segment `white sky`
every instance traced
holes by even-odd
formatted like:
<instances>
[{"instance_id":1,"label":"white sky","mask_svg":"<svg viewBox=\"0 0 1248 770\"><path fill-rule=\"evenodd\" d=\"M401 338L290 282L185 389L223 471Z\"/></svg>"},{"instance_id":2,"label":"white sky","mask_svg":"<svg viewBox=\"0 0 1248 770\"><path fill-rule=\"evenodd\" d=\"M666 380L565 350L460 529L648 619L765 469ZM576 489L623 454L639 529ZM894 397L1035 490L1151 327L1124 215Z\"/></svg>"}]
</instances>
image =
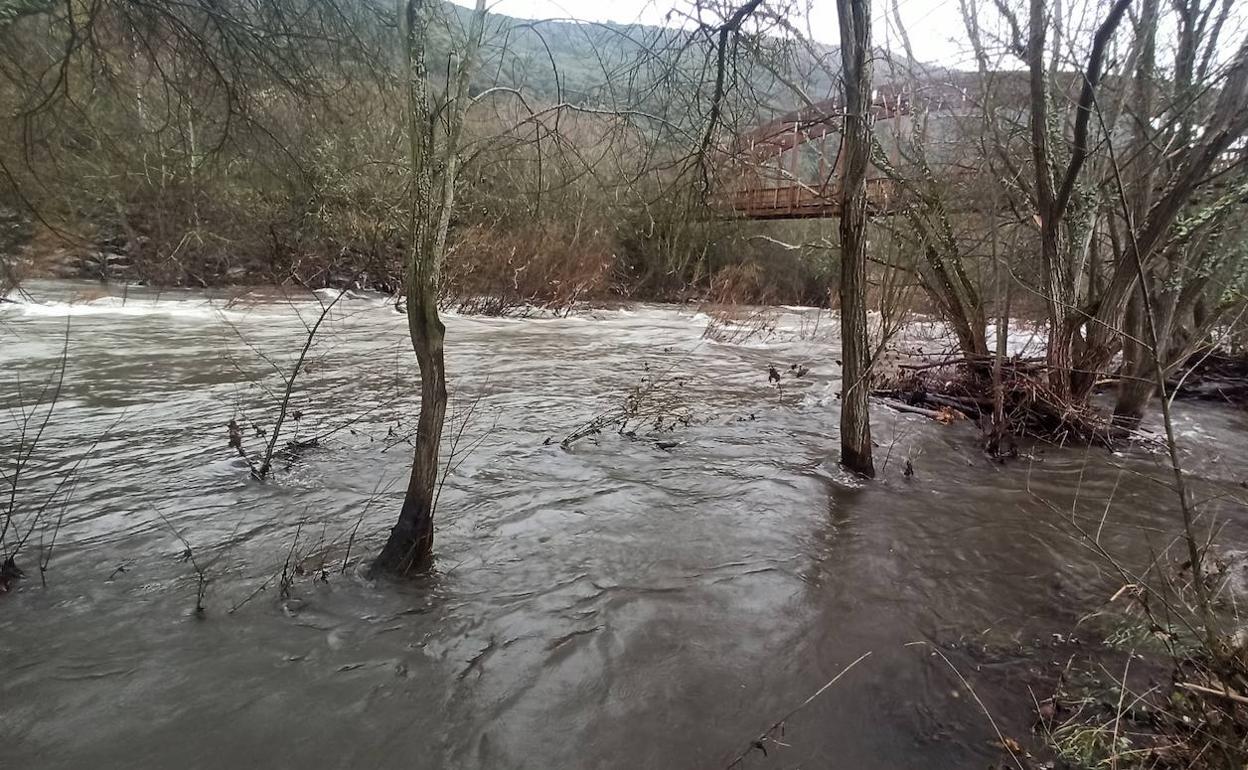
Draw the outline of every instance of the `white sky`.
<instances>
[{"instance_id":1,"label":"white sky","mask_svg":"<svg viewBox=\"0 0 1248 770\"><path fill-rule=\"evenodd\" d=\"M490 11L521 18L571 18L589 21L610 21L625 23L665 24L672 7L688 9L689 0L490 0ZM967 58L952 40L966 37L960 17L958 0L898 0L901 17L910 35L916 58L924 61L952 65L964 63ZM811 8L809 23L812 36L821 42L834 43L838 37L835 0L810 0ZM889 15L892 0L877 0L874 4L873 31L878 46L901 51L902 47L891 27ZM472 5L471 0L453 0L462 5Z\"/></svg>"},{"instance_id":2,"label":"white sky","mask_svg":"<svg viewBox=\"0 0 1248 770\"><path fill-rule=\"evenodd\" d=\"M519 18L540 19L554 18L662 25L679 25L695 0L488 0L491 11ZM958 0L896 0L902 20L909 34L915 58L923 62L972 69L975 62L969 52ZM801 23L803 19L789 16L797 25L808 30L811 37L823 43L835 43L839 37L835 0L787 0L795 9L809 4L808 27ZM903 47L892 22L892 0L873 0L873 35L876 46L900 53ZM1082 30L1076 38L1091 41L1091 27L1101 15L1101 8L1107 0L1068 0L1065 10L1066 23ZM1248 0L1237 0L1221 38L1218 60L1226 62L1248 29ZM980 13L980 23L985 25L985 41L991 48L991 27L1002 23L997 12ZM1017 67L1019 63L1002 51L993 66ZM990 7L990 0L969 0L970 5L984 9ZM451 0L458 4L471 6L474 0ZM1166 45L1165 33L1158 38ZM676 16L668 18L675 7Z\"/></svg>"}]
</instances>

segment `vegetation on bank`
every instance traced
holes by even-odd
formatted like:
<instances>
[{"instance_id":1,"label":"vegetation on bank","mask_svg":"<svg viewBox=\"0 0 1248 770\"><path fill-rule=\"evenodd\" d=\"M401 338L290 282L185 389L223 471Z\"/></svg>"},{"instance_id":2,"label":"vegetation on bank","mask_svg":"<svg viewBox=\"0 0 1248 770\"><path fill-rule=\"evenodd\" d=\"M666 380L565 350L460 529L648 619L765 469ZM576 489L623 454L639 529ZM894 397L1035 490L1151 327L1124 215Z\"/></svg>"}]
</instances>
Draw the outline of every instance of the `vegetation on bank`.
<instances>
[{"instance_id":1,"label":"vegetation on bank","mask_svg":"<svg viewBox=\"0 0 1248 770\"><path fill-rule=\"evenodd\" d=\"M69 275L185 286L300 283L329 287L357 277L372 288L398 291L409 238L403 204L408 183L403 103L390 6L296 2L286 5L236 10L234 23L214 28L195 3L180 7L108 2L93 13L36 4L0 21L4 63L0 86L0 210L24 223L19 245L0 243L0 253L28 275ZM536 24L491 14L482 33L481 65L471 74L447 260L447 290L462 296L505 293L511 301L560 303L571 297L625 297L678 300L713 291L727 268L755 276L748 286L736 280L741 301L825 302L832 268L827 252L794 251L755 238L724 217L691 164L710 97L697 59L707 52L688 35L652 27L621 28L553 21ZM454 5L432 2L427 62L434 97L444 100L471 15ZM780 226L781 241L815 241L835 228L818 225ZM722 114L747 123L759 108L737 93ZM813 82L817 94L831 93L826 73ZM775 79L757 65L742 76Z\"/></svg>"},{"instance_id":2,"label":"vegetation on bank","mask_svg":"<svg viewBox=\"0 0 1248 770\"><path fill-rule=\"evenodd\" d=\"M1189 566L1167 548L1144 570L1129 569L1104 550L1099 556L1126 581L1104 606L1081 624L1091 638L1071 647L1066 658L1051 662L1046 689L1032 691L1036 708L1034 730L1055 755L1060 767L1082 770L1101 768L1240 768L1248 755L1248 650L1236 601L1233 571L1243 569L1242 561L1210 552L1205 579L1215 624L1223 631L1209 634L1209 619ZM1092 533L1079 532L1095 548L1100 547Z\"/></svg>"}]
</instances>

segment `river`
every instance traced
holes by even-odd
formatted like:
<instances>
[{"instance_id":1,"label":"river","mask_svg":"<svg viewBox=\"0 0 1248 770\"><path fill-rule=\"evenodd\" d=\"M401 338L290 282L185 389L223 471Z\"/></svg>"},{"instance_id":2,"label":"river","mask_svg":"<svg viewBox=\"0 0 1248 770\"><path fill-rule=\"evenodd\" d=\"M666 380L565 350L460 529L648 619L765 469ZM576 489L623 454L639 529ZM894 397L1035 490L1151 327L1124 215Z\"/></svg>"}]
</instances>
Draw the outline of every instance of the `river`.
<instances>
[{"instance_id":1,"label":"river","mask_svg":"<svg viewBox=\"0 0 1248 770\"><path fill-rule=\"evenodd\" d=\"M749 753L740 767L971 768L1007 761L993 727L1031 747L1032 692L1078 641L1104 632L1083 616L1103 606L1122 581L1075 536L1066 515L1102 528L1102 544L1129 564L1165 547L1178 524L1162 454L1138 448L1119 451L1026 447L1018 461L995 463L979 452L975 428L872 407L880 478L867 484L837 469L836 338L799 308L778 313L772 333L734 344L703 338L707 318L687 308L640 306L531 319L447 318L454 431L467 418L436 521L436 574L411 584L366 580L360 560L377 551L400 505L415 418L416 374L402 316L376 298L344 298L331 312L296 383L285 437L323 437L259 483L227 445L226 423L237 418L252 454L264 448L252 425L271 430L283 381L321 307L312 297L264 293L235 300L190 291L103 296L91 284L35 283L28 290L41 304L0 305L0 404L6 411L0 446L10 474L22 416L69 350L61 397L18 491L26 515L77 462L81 464L18 559L28 576L0 599L0 748L6 768L273 768L724 768L761 733L866 652L870 655L786 721L781 742ZM1231 554L1248 542L1243 507L1248 417L1227 406L1179 403L1176 420L1202 505L1202 526L1215 522ZM647 375L691 422L661 436L603 434L560 448L559 439L620 400ZM197 577L182 538L209 579L204 617L194 615ZM304 563L283 597L278 576L289 560ZM784 374L781 391L767 381L770 365ZM37 566L51 544L45 587ZM53 545L48 527L64 514Z\"/></svg>"}]
</instances>

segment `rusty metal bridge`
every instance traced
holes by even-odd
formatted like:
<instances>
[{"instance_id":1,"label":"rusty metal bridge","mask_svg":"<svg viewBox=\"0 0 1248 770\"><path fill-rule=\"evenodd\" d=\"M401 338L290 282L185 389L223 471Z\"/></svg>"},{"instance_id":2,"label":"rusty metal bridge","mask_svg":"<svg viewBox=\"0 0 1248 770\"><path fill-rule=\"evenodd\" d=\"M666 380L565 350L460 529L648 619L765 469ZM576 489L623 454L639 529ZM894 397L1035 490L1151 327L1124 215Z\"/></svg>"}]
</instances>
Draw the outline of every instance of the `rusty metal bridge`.
<instances>
[{"instance_id":1,"label":"rusty metal bridge","mask_svg":"<svg viewBox=\"0 0 1248 770\"><path fill-rule=\"evenodd\" d=\"M799 219L838 217L840 212L843 107L835 100L828 100L780 116L739 136L727 151L729 157L727 181L720 199L739 218L762 220ZM901 90L877 90L870 115L876 130L876 137L895 167L899 152L899 137L909 132L915 109L911 97ZM870 166L866 185L869 211L877 215L891 214L902 203L901 187L877 168ZM922 101L923 110L950 113L969 106L964 91L953 87L938 95L925 94Z\"/></svg>"}]
</instances>

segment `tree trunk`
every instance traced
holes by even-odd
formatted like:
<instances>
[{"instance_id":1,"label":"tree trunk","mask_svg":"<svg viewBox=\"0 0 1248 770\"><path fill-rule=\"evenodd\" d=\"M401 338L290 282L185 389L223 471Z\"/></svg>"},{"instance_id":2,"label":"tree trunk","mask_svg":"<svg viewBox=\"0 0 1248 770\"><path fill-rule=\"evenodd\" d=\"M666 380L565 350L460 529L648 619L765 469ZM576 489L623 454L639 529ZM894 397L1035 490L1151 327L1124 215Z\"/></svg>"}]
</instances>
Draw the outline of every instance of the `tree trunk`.
<instances>
[{"instance_id":1,"label":"tree trunk","mask_svg":"<svg viewBox=\"0 0 1248 770\"><path fill-rule=\"evenodd\" d=\"M1046 356L1051 387L1060 399L1068 395L1071 353L1069 340L1065 334L1065 320L1069 307L1062 267L1060 235L1060 219L1063 212L1057 209L1049 144L1047 72L1044 62L1046 33L1050 22L1044 0L1031 0L1030 7L1027 55L1029 70L1029 120L1035 179L1036 204L1040 227L1040 253L1047 313L1048 333Z\"/></svg>"},{"instance_id":2,"label":"tree trunk","mask_svg":"<svg viewBox=\"0 0 1248 770\"><path fill-rule=\"evenodd\" d=\"M1114 424L1126 427L1135 427L1141 422L1156 391L1156 384L1147 378L1147 366L1134 366L1129 368L1125 366L1119 385L1113 417Z\"/></svg>"},{"instance_id":3,"label":"tree trunk","mask_svg":"<svg viewBox=\"0 0 1248 770\"><path fill-rule=\"evenodd\" d=\"M426 570L432 562L433 518L439 463L439 451L447 403L446 374L444 362L444 326L438 314L436 291L408 299L409 330L419 367L421 379L421 404L411 473L399 519L374 564L373 569L403 575Z\"/></svg>"},{"instance_id":4,"label":"tree trunk","mask_svg":"<svg viewBox=\"0 0 1248 770\"><path fill-rule=\"evenodd\" d=\"M1152 363L1152 353L1143 341L1146 331L1138 289L1137 294L1129 302L1124 321L1123 348L1123 363L1121 369L1113 420L1116 424L1133 427L1139 424L1154 393L1156 386Z\"/></svg>"},{"instance_id":5,"label":"tree trunk","mask_svg":"<svg viewBox=\"0 0 1248 770\"><path fill-rule=\"evenodd\" d=\"M994 212L990 225L991 251L995 278L994 283L998 297L997 308L995 352L992 370L993 402L993 411L990 435L986 446L989 454L995 456L1001 454L1001 443L1007 432L1003 377L1003 367L1008 351L1008 346L1011 288L1010 278L1002 280L1003 273L999 248L999 235L1000 227Z\"/></svg>"},{"instance_id":6,"label":"tree trunk","mask_svg":"<svg viewBox=\"0 0 1248 770\"><path fill-rule=\"evenodd\" d=\"M840 230L841 248L841 270L840 295L842 347L841 464L849 470L870 477L874 476L868 402L870 387L870 363L865 297L867 200L865 183L870 147L870 128L868 117L871 106L870 0L838 0L846 112L843 136L843 163Z\"/></svg>"},{"instance_id":7,"label":"tree trunk","mask_svg":"<svg viewBox=\"0 0 1248 770\"><path fill-rule=\"evenodd\" d=\"M409 334L419 367L421 382L421 402L411 474L399 518L373 567L373 571L407 575L427 569L432 563L433 519L438 482L440 445L447 404L446 372L444 358L445 329L438 312L439 285L458 169L459 137L467 104L468 83L484 25L485 0L478 0L452 100L445 111L449 119L440 158L434 158L438 148L424 56L430 9L429 0L398 0L398 11L405 62L410 170L409 235L405 285Z\"/></svg>"},{"instance_id":8,"label":"tree trunk","mask_svg":"<svg viewBox=\"0 0 1248 770\"><path fill-rule=\"evenodd\" d=\"M935 245L928 244L924 250L924 257L932 275L930 279L924 277L921 286L937 306L953 329L961 352L966 358L974 360L986 360L989 354L986 341L986 320L982 300L963 270L956 244L951 237L945 243L955 251L949 256L943 256Z\"/></svg>"}]
</instances>

